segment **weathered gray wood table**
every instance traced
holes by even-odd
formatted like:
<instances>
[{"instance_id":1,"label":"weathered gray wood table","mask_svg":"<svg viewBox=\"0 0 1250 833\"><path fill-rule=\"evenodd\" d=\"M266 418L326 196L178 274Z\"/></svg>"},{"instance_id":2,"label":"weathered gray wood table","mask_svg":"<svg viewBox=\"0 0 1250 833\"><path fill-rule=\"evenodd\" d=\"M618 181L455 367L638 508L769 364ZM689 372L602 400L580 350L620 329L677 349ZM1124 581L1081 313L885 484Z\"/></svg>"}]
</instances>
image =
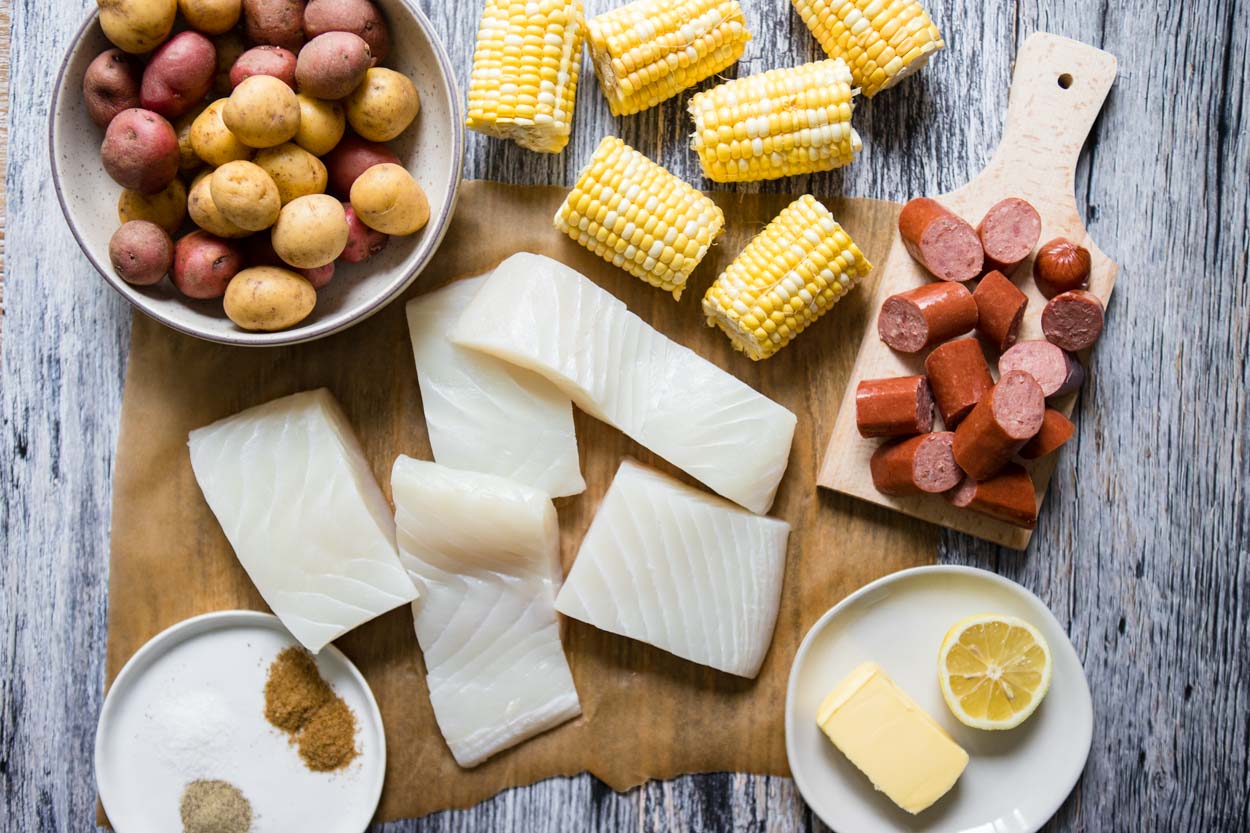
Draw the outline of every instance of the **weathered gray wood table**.
<instances>
[{"instance_id":1,"label":"weathered gray wood table","mask_svg":"<svg viewBox=\"0 0 1250 833\"><path fill-rule=\"evenodd\" d=\"M1082 162L1079 197L1092 235L1124 270L1078 414L1077 447L1064 455L1034 544L1023 556L951 534L942 539L941 560L993 568L1035 590L1069 627L1094 693L1096 721L1092 753L1082 781L1051 825L1056 830L1246 831L1250 826L1250 525L1246 481L1250 476L1250 290L1246 281L1250 142L1247 138L1250 4L1234 0L1088 2L1080 0L928 0L950 48L919 77L862 105L855 118L867 150L845 173L782 182L777 188L900 199L957 186L984 165L999 135L1013 55L1027 33L1042 29L1084 40L1117 54L1122 69ZM0 399L0 783L0 826L6 831L77 831L90 828L94 809L92 745L103 680L110 483L130 312L96 277L64 226L50 187L45 132L46 112L57 63L88 4L83 0L17 3L13 10L11 136L7 183L10 216ZM388 826L386 830L820 829L788 780L723 774L690 777L617 795L585 775L510 792L473 810ZM465 175L529 183L570 183L602 134L612 132L696 182L683 99L631 118L613 120L587 70L579 94L574 141L562 156L541 157L470 134ZM743 0L754 39L738 72L756 71L819 57L814 42L785 0ZM424 0L465 81L480 2ZM592 13L613 3L590 0Z\"/></svg>"}]
</instances>

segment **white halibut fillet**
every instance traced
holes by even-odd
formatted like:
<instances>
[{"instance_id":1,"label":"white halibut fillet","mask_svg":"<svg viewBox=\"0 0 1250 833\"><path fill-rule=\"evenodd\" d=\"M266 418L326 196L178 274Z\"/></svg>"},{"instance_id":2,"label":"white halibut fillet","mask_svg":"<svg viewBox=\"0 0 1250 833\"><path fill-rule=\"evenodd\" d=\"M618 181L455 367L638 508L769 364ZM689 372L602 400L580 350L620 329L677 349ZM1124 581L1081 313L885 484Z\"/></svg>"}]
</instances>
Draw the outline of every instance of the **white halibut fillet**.
<instances>
[{"instance_id":1,"label":"white halibut fillet","mask_svg":"<svg viewBox=\"0 0 1250 833\"><path fill-rule=\"evenodd\" d=\"M401 560L420 589L421 597L413 606L415 632L424 656L431 702L440 729L459 766L472 767L503 750L581 714L580 703L563 650L554 601L561 577L556 512L550 498L532 487L492 475L460 471L400 455L393 466L392 483Z\"/></svg>"},{"instance_id":2,"label":"white halibut fillet","mask_svg":"<svg viewBox=\"0 0 1250 833\"><path fill-rule=\"evenodd\" d=\"M452 344L448 337L455 322L486 281L486 275L459 281L409 302L406 310L428 432L435 461L453 468L499 475L532 486L553 497L578 494L586 488L581 474L570 399L543 377L484 354Z\"/></svg>"},{"instance_id":3,"label":"white halibut fillet","mask_svg":"<svg viewBox=\"0 0 1250 833\"><path fill-rule=\"evenodd\" d=\"M755 678L770 645L778 611L790 525L781 520L755 515L628 459L622 463L591 524L555 606L560 612L606 631L643 641L683 658L736 675Z\"/></svg>"},{"instance_id":4,"label":"white halibut fillet","mask_svg":"<svg viewBox=\"0 0 1250 833\"><path fill-rule=\"evenodd\" d=\"M394 519L351 427L337 402L326 389L318 389L273 400L189 433L190 455L195 478L238 558L265 601L297 640L314 653L347 631L417 597L417 592L397 558Z\"/></svg>"},{"instance_id":5,"label":"white halibut fillet","mask_svg":"<svg viewBox=\"0 0 1250 833\"><path fill-rule=\"evenodd\" d=\"M619 300L571 268L543 256L519 252L498 266L453 329L452 341L537 372L556 384L584 411L608 423L721 494L757 513L768 511L787 465L796 422L794 414L688 349L663 336L632 313Z\"/></svg>"}]
</instances>

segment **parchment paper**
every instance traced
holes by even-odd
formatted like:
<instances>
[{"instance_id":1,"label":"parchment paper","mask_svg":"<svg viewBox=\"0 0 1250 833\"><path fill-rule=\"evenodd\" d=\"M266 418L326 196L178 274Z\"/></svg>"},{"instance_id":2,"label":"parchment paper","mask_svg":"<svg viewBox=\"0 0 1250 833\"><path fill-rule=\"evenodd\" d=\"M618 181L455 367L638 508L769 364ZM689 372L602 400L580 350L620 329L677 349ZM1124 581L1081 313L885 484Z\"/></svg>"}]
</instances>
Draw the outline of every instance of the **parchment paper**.
<instances>
[{"instance_id":1,"label":"parchment paper","mask_svg":"<svg viewBox=\"0 0 1250 833\"><path fill-rule=\"evenodd\" d=\"M564 623L564 641L584 710L580 718L466 771L456 766L435 724L424 681L424 669L407 607L388 613L337 641L368 678L383 713L388 749L387 780L377 818L389 820L471 805L505 788L588 770L616 790L688 772L729 771L786 775L783 712L789 666L803 634L820 615L849 592L884 574L933 560L938 529L815 487L816 468L869 314L870 285L859 288L786 350L759 365L735 353L721 333L706 326L698 305L707 286L749 239L790 200L779 196L718 194L729 230L695 274L680 302L594 257L551 228L551 219L566 191L467 181L451 229L434 261L403 299L486 269L520 249L546 254L568 263L612 291L645 320L797 412L798 425L788 471L772 513L793 524L781 609L771 649L757 680L741 680L572 620ZM202 497L191 472L186 444L188 431L252 405L300 390L327 385L343 404L388 495L390 466L398 453L431 460L401 299L378 315L334 337L286 349L243 349L198 342L137 315L134 322L115 471L107 667L110 682L133 652L164 627L201 612L236 608L265 609ZM622 456L631 455L692 483L689 478L614 430L578 412L576 422L587 492L558 502L566 570ZM878 201L829 199L825 202L875 263L883 259L899 207Z\"/></svg>"}]
</instances>

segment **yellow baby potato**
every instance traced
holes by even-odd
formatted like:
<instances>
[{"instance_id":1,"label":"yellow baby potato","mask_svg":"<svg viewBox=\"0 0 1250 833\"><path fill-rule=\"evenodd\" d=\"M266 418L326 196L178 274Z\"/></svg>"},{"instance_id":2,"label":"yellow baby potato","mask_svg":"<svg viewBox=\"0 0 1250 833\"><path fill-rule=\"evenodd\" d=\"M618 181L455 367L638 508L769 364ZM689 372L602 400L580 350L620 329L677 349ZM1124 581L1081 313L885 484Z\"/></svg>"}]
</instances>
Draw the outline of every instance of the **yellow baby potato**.
<instances>
[{"instance_id":1,"label":"yellow baby potato","mask_svg":"<svg viewBox=\"0 0 1250 833\"><path fill-rule=\"evenodd\" d=\"M222 119L227 128L244 144L256 148L274 147L288 141L296 135L300 120L300 107L295 93L286 83L275 77L266 75L255 75L246 79L234 89L222 110Z\"/></svg>"},{"instance_id":2,"label":"yellow baby potato","mask_svg":"<svg viewBox=\"0 0 1250 833\"><path fill-rule=\"evenodd\" d=\"M297 96L300 108L300 124L294 139L297 144L316 156L323 156L337 146L345 133L346 119L342 106L339 102L323 100L301 94Z\"/></svg>"},{"instance_id":3,"label":"yellow baby potato","mask_svg":"<svg viewBox=\"0 0 1250 833\"><path fill-rule=\"evenodd\" d=\"M213 102L194 120L190 129L189 140L194 153L208 165L217 166L238 160L249 159L254 151L239 140L227 127L223 121L222 114L228 99L222 98Z\"/></svg>"},{"instance_id":4,"label":"yellow baby potato","mask_svg":"<svg viewBox=\"0 0 1250 833\"><path fill-rule=\"evenodd\" d=\"M274 250L284 262L296 268L309 269L325 266L338 258L347 244L349 229L344 208L341 202L330 195L316 194L296 198L283 207L273 228L271 239Z\"/></svg>"},{"instance_id":5,"label":"yellow baby potato","mask_svg":"<svg viewBox=\"0 0 1250 833\"><path fill-rule=\"evenodd\" d=\"M188 197L188 213L197 226L214 235L225 238L240 238L248 236L251 232L240 227L226 218L217 207L211 193L211 171L204 171L194 179Z\"/></svg>"},{"instance_id":6,"label":"yellow baby potato","mask_svg":"<svg viewBox=\"0 0 1250 833\"><path fill-rule=\"evenodd\" d=\"M295 272L278 267L262 266L241 270L227 285L224 300L224 308L228 317L240 328L256 331L276 331L291 327L305 319L312 311L316 302L316 292L310 282Z\"/></svg>"},{"instance_id":7,"label":"yellow baby potato","mask_svg":"<svg viewBox=\"0 0 1250 833\"><path fill-rule=\"evenodd\" d=\"M370 228L391 235L400 236L413 234L428 222L430 214L429 203L423 190L408 171L400 165L387 163L370 167L356 179L351 188L350 202L360 220Z\"/></svg>"},{"instance_id":8,"label":"yellow baby potato","mask_svg":"<svg viewBox=\"0 0 1250 833\"><path fill-rule=\"evenodd\" d=\"M187 189L180 179L174 179L164 190L152 195L146 195L134 190L124 189L119 197L118 206L118 217L121 224L136 220L144 220L157 224L172 236L176 233L187 214Z\"/></svg>"},{"instance_id":9,"label":"yellow baby potato","mask_svg":"<svg viewBox=\"0 0 1250 833\"><path fill-rule=\"evenodd\" d=\"M240 17L242 9L242 0L177 0L178 9L191 27L205 34L214 35L225 33L236 25Z\"/></svg>"},{"instance_id":10,"label":"yellow baby potato","mask_svg":"<svg viewBox=\"0 0 1250 833\"><path fill-rule=\"evenodd\" d=\"M301 196L324 193L327 183L327 169L320 159L294 143L285 143L276 147L262 150L257 153L254 162L270 176L277 187L282 206Z\"/></svg>"},{"instance_id":11,"label":"yellow baby potato","mask_svg":"<svg viewBox=\"0 0 1250 833\"><path fill-rule=\"evenodd\" d=\"M344 101L348 121L357 134L368 140L378 142L388 141L398 136L412 123L420 109L419 95L411 80L396 71L379 67L375 67L368 70L363 81Z\"/></svg>"},{"instance_id":12,"label":"yellow baby potato","mask_svg":"<svg viewBox=\"0 0 1250 833\"><path fill-rule=\"evenodd\" d=\"M282 204L278 187L265 169L251 161L235 161L217 168L210 177L210 192L212 200L219 212L229 221L240 228L250 231L259 231L270 227L276 220Z\"/></svg>"},{"instance_id":13,"label":"yellow baby potato","mask_svg":"<svg viewBox=\"0 0 1250 833\"><path fill-rule=\"evenodd\" d=\"M151 51L161 44L169 35L174 23L177 11L177 0L99 0L100 25L107 38L123 51L133 54L141 54Z\"/></svg>"}]
</instances>

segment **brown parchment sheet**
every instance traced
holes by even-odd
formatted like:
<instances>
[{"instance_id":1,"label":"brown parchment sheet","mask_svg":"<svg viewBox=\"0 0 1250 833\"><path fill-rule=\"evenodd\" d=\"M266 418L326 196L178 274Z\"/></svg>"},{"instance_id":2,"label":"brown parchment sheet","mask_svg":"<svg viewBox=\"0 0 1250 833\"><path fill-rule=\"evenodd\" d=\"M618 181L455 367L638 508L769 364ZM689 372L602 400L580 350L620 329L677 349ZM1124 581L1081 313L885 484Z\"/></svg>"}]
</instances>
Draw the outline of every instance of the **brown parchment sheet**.
<instances>
[{"instance_id":1,"label":"brown parchment sheet","mask_svg":"<svg viewBox=\"0 0 1250 833\"><path fill-rule=\"evenodd\" d=\"M563 641L582 703L583 716L466 771L456 766L435 723L425 684L423 663L406 605L361 627L335 642L364 672L382 708L389 766L377 819L390 820L474 804L504 789L588 770L616 790L685 773L719 771L787 775L782 714L789 667L801 638L823 611L863 584L897 570L934 560L938 528L816 487L816 471L863 333L870 322L874 276L776 357L757 364L734 352L721 332L707 327L699 305L707 286L741 248L790 200L776 195L715 194L727 217L727 231L693 276L681 302L598 259L552 229L551 220L566 190L466 181L450 231L432 263L403 297L348 331L316 342L286 348L246 349L197 341L135 314L115 470L107 660L108 682L145 641L179 620L212 610L266 608L237 560L194 481L186 445L188 431L274 397L326 385L342 403L388 496L391 464L398 453L431 460L402 301L459 277L482 272L519 250L561 259L611 291L649 323L793 410L799 418L789 466L771 514L792 524L781 608L771 648L757 680L744 680L672 656L661 650L566 619ZM586 493L557 501L566 571L622 457L629 455L689 482L695 482L622 434L578 412L576 422ZM826 203L875 264L887 253L899 206L872 200L828 198Z\"/></svg>"}]
</instances>

